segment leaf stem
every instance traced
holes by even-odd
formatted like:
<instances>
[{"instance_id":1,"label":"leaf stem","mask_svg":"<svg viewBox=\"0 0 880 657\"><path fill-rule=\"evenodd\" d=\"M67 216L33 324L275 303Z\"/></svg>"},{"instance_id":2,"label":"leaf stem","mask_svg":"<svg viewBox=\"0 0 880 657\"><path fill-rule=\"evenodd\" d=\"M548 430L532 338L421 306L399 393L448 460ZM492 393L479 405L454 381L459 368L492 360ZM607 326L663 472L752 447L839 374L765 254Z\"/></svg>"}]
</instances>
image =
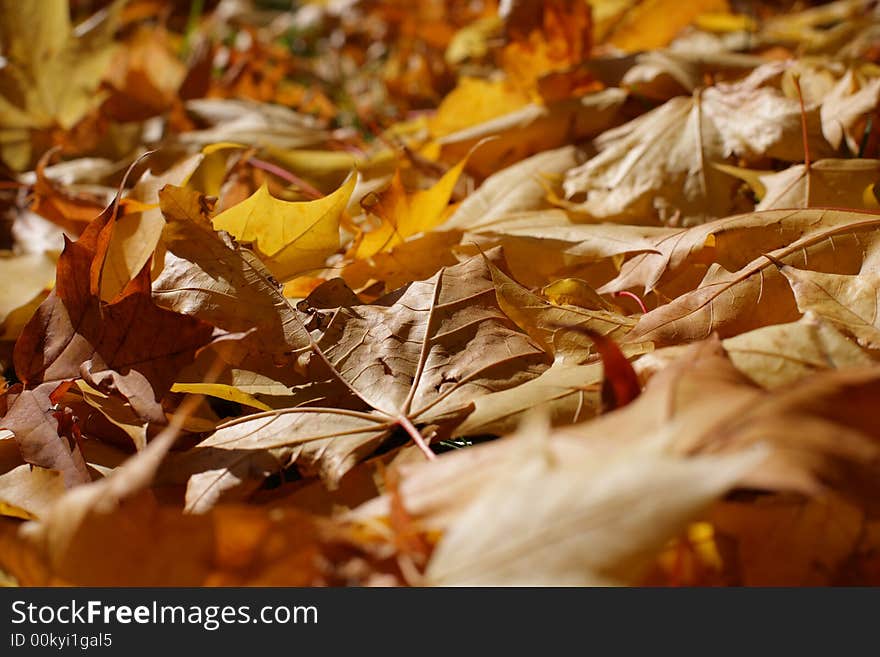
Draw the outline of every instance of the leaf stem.
<instances>
[{"instance_id":1,"label":"leaf stem","mask_svg":"<svg viewBox=\"0 0 880 657\"><path fill-rule=\"evenodd\" d=\"M637 295L631 292L623 290L624 291L617 291L613 293L613 296L618 297L627 297L633 299L638 305L644 315L648 312L646 307L644 303L641 298Z\"/></svg>"},{"instance_id":2,"label":"leaf stem","mask_svg":"<svg viewBox=\"0 0 880 657\"><path fill-rule=\"evenodd\" d=\"M409 435L413 440L417 447L421 450L428 460L435 460L436 456L427 443L421 434L406 415L402 414L396 418L397 422Z\"/></svg>"},{"instance_id":3,"label":"leaf stem","mask_svg":"<svg viewBox=\"0 0 880 657\"><path fill-rule=\"evenodd\" d=\"M307 196L314 200L315 199L323 198L324 194L318 190L313 186L298 176L270 162L250 157L247 162L255 167L273 174L289 183L297 186Z\"/></svg>"}]
</instances>

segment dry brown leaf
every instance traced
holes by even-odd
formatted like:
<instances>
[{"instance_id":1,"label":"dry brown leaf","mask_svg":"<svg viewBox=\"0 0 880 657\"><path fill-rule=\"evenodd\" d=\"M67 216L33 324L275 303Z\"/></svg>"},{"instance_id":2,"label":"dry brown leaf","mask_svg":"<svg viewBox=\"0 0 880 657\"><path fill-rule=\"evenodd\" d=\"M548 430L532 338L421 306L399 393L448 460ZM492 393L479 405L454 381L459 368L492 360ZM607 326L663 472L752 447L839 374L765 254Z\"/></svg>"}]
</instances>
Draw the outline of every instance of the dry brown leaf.
<instances>
[{"instance_id":1,"label":"dry brown leaf","mask_svg":"<svg viewBox=\"0 0 880 657\"><path fill-rule=\"evenodd\" d=\"M576 223L567 213L560 210L545 210L510 214L476 224L461 238L462 244L457 250L462 253L477 253L476 244L483 251L498 245L503 247L506 261L515 279L525 285L532 287L542 287L562 277L578 277L597 287L607 282L618 274L619 262L628 255L657 250L655 245L663 237L677 234L676 230L668 228Z\"/></svg>"},{"instance_id":2,"label":"dry brown leaf","mask_svg":"<svg viewBox=\"0 0 880 657\"><path fill-rule=\"evenodd\" d=\"M161 236L168 251L162 272L152 285L153 297L159 305L183 314L190 315L232 332L254 329L256 334L253 338L264 352L282 354L310 348L311 339L268 270L251 251L234 243L227 235L214 233L210 221L211 205L202 194L181 188L165 187L159 193L162 211L167 223Z\"/></svg>"},{"instance_id":3,"label":"dry brown leaf","mask_svg":"<svg viewBox=\"0 0 880 657\"><path fill-rule=\"evenodd\" d=\"M757 329L726 339L722 343L732 363L744 374L763 387L770 389L787 386L808 375L826 370L868 366L875 362L870 355L860 348L828 322L808 311L800 320L790 323L773 325ZM678 358L689 348L684 345L660 349L639 359L635 365L643 377L648 378Z\"/></svg>"},{"instance_id":4,"label":"dry brown leaf","mask_svg":"<svg viewBox=\"0 0 880 657\"><path fill-rule=\"evenodd\" d=\"M102 304L98 296L100 285L100 270L114 223L112 213L108 210L93 222L76 242L67 242L59 260L57 285L25 327L15 347L15 366L18 377L29 386L67 379L85 378L99 387L107 386L120 392L145 419L165 422L158 402L171 385L176 372L191 361L196 350L211 339L212 329L207 323L154 306L150 296L149 270L145 267L119 294L110 304Z\"/></svg>"},{"instance_id":5,"label":"dry brown leaf","mask_svg":"<svg viewBox=\"0 0 880 657\"><path fill-rule=\"evenodd\" d=\"M684 454L734 452L760 442L772 448L769 456L740 483L745 486L775 490L791 490L817 494L829 487L864 505L875 499L880 455L877 426L865 401L878 393L880 370L876 365L829 372L820 376L809 377L768 393L747 379L729 360L717 338L696 344L673 363L651 378L642 395L624 409L561 431L573 440L623 440L653 432L661 425L668 425L673 438L669 449Z\"/></svg>"},{"instance_id":6,"label":"dry brown leaf","mask_svg":"<svg viewBox=\"0 0 880 657\"><path fill-rule=\"evenodd\" d=\"M510 389L540 374L550 359L517 330L498 307L491 278L482 257L476 257L442 271L428 281L419 281L371 306L339 307L324 330L317 346L363 410L309 406L265 413L232 421L201 442L186 458L182 467L196 470L187 493L189 509L205 510L227 489L240 485L244 481L294 462L308 471L316 471L332 485L357 462L373 452L399 426L412 437L417 427L461 421L472 409L473 400L496 390Z\"/></svg>"},{"instance_id":7,"label":"dry brown leaf","mask_svg":"<svg viewBox=\"0 0 880 657\"><path fill-rule=\"evenodd\" d=\"M624 263L617 277L598 291L606 293L630 289L643 293L656 292L666 299L674 298L698 286L711 263L717 263L730 271L739 270L760 256L824 230L858 221L865 216L858 213L830 210L780 210L730 217L687 229L668 230L654 238L646 236L650 246L645 253L637 254Z\"/></svg>"},{"instance_id":8,"label":"dry brown leaf","mask_svg":"<svg viewBox=\"0 0 880 657\"><path fill-rule=\"evenodd\" d=\"M880 179L880 161L865 159L824 159L810 164L809 168L800 163L777 173L752 172L732 167L719 167L724 171L745 180L760 198L760 202L754 207L756 211L793 208L825 207L876 210L880 205L874 193L874 186Z\"/></svg>"},{"instance_id":9,"label":"dry brown leaf","mask_svg":"<svg viewBox=\"0 0 880 657\"><path fill-rule=\"evenodd\" d=\"M786 97L772 85L786 69L781 64L766 64L741 82L717 85L695 93L693 98L676 97L654 110L624 125L603 134L595 141L601 153L568 173L564 187L571 207L592 216L598 221L643 224L667 223L675 216L687 223L699 223L731 214L740 208L733 190L736 184L712 166L733 157L750 159L768 157L797 162L804 156L801 135L801 108L797 100ZM831 152L821 133L818 107L811 107L806 112L809 135L809 146L813 157L828 156Z\"/></svg>"},{"instance_id":10,"label":"dry brown leaf","mask_svg":"<svg viewBox=\"0 0 880 657\"><path fill-rule=\"evenodd\" d=\"M495 286L496 294L500 308L545 351L562 360L569 358L582 363L593 351L591 338L581 333L565 329L568 327L585 328L619 341L635 326L635 320L621 314L604 310L592 310L570 306L554 305L523 287L492 264L487 262Z\"/></svg>"},{"instance_id":11,"label":"dry brown leaf","mask_svg":"<svg viewBox=\"0 0 880 657\"><path fill-rule=\"evenodd\" d=\"M435 142L441 156L445 161L458 161L482 141L490 137L498 137L485 142L468 160L468 170L484 178L529 156L596 136L620 122L619 112L627 96L626 91L611 88L581 97L562 100L545 105L530 104L517 110L460 130L436 136ZM463 107L455 107L454 111L469 117L473 97L469 96L462 100Z\"/></svg>"},{"instance_id":12,"label":"dry brown leaf","mask_svg":"<svg viewBox=\"0 0 880 657\"><path fill-rule=\"evenodd\" d=\"M784 265L780 271L789 281L799 309L803 312L812 312L854 337L861 346L877 350L880 346L880 281L874 268L870 267L862 273L855 275L825 273L801 269Z\"/></svg>"},{"instance_id":13,"label":"dry brown leaf","mask_svg":"<svg viewBox=\"0 0 880 657\"><path fill-rule=\"evenodd\" d=\"M445 230L456 229L469 230L478 225L485 224L509 214L537 210L549 207L545 185L547 177L560 175L577 165L577 150L571 145L537 154L494 173L485 180L476 191L468 196L439 228Z\"/></svg>"},{"instance_id":14,"label":"dry brown leaf","mask_svg":"<svg viewBox=\"0 0 880 657\"><path fill-rule=\"evenodd\" d=\"M733 501L716 503L708 515L719 537L734 542L738 581L744 586L822 586L864 584L870 581L870 573L858 573L859 553L876 560L878 533L875 521L871 523L860 509L838 496L831 495L819 500L805 500L776 496L763 497L747 504Z\"/></svg>"},{"instance_id":15,"label":"dry brown leaf","mask_svg":"<svg viewBox=\"0 0 880 657\"><path fill-rule=\"evenodd\" d=\"M738 270L729 271L717 263L710 266L698 287L643 315L628 338L637 341L649 340L661 345L704 339L716 331L723 337L729 337L758 327L797 320L799 313L790 286L777 267L783 265L825 273L849 274L859 272L867 255L872 252L877 234L878 216L866 214L846 213L853 221L810 233L786 246L769 251Z\"/></svg>"}]
</instances>

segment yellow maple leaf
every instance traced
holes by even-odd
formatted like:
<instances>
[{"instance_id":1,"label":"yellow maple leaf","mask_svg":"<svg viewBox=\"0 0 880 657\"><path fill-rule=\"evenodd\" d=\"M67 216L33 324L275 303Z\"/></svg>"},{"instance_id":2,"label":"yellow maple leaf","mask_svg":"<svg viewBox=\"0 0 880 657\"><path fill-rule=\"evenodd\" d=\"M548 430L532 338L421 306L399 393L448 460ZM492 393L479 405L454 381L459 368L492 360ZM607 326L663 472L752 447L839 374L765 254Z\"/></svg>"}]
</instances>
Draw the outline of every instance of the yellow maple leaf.
<instances>
[{"instance_id":1,"label":"yellow maple leaf","mask_svg":"<svg viewBox=\"0 0 880 657\"><path fill-rule=\"evenodd\" d=\"M677 36L679 32L705 14L729 13L729 6L727 0L694 0L688 3L682 3L671 0L645 0L636 4L628 3L624 6L616 0L592 0L591 4L595 12L601 15L605 14L605 4L618 11L610 31L605 34L605 42L627 52L633 52L665 47Z\"/></svg>"},{"instance_id":2,"label":"yellow maple leaf","mask_svg":"<svg viewBox=\"0 0 880 657\"><path fill-rule=\"evenodd\" d=\"M430 230L444 221L446 210L454 188L467 161L467 156L456 165L448 170L432 188L407 194L402 183L399 170L394 176L388 189L382 193L377 202L370 210L382 219L380 225L374 230L362 234L355 251L355 258L362 259L390 249L412 235Z\"/></svg>"},{"instance_id":3,"label":"yellow maple leaf","mask_svg":"<svg viewBox=\"0 0 880 657\"><path fill-rule=\"evenodd\" d=\"M214 218L213 224L216 229L226 231L242 242L250 243L275 277L280 281L288 280L301 273L322 267L327 257L339 249L339 221L355 188L357 176L352 174L338 190L323 198L306 202L288 202L272 197L265 184L248 198Z\"/></svg>"}]
</instances>

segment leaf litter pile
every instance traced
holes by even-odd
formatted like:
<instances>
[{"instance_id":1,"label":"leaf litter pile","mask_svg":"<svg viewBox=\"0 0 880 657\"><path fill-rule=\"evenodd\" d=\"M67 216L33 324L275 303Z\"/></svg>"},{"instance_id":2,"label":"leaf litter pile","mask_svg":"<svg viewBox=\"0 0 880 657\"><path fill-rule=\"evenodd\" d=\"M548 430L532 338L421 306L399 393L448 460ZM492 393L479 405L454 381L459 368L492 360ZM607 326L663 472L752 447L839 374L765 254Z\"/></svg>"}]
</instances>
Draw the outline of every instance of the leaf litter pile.
<instances>
[{"instance_id":1,"label":"leaf litter pile","mask_svg":"<svg viewBox=\"0 0 880 657\"><path fill-rule=\"evenodd\" d=\"M350 0L321 2L0 0L0 367L0 579L18 585L880 585L880 6L864 0L824 3L649 0Z\"/></svg>"}]
</instances>

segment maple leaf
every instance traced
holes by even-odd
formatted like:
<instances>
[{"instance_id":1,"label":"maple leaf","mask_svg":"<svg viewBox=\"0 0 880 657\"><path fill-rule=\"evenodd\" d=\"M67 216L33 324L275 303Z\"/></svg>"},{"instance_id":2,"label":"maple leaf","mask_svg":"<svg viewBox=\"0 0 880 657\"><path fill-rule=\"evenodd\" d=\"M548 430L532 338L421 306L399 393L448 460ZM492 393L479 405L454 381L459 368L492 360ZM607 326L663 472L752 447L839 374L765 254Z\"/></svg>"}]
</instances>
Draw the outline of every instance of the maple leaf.
<instances>
[{"instance_id":1,"label":"maple leaf","mask_svg":"<svg viewBox=\"0 0 880 657\"><path fill-rule=\"evenodd\" d=\"M832 369L841 369L871 365L873 361L870 355L860 348L830 323L807 311L802 318L794 322L763 327L723 340L722 345L735 366L753 381L766 388L777 388L789 385L811 374ZM688 347L684 344L660 349L640 358L635 365L642 377L649 378L680 357Z\"/></svg>"},{"instance_id":2,"label":"maple leaf","mask_svg":"<svg viewBox=\"0 0 880 657\"><path fill-rule=\"evenodd\" d=\"M760 457L760 451L719 458L679 459L662 452L663 437L653 434L621 451L583 442L553 440L548 427L534 417L516 434L502 441L444 455L435 464L411 466L403 472L400 493L414 519L425 527L445 532L428 565L425 582L437 585L605 585L634 581L650 561L652 554L691 517L734 484L737 477L750 469ZM387 514L388 496L382 496L351 512L350 519L364 520ZM620 514L618 504L625 499L630 513ZM680 479L688 485L672 484Z\"/></svg>"},{"instance_id":3,"label":"maple leaf","mask_svg":"<svg viewBox=\"0 0 880 657\"><path fill-rule=\"evenodd\" d=\"M430 584L443 586L458 585L472 586L491 585L589 586L623 584L637 581L654 551L709 502L733 484L737 476L755 462L755 453L740 454L735 457L677 460L661 456L649 449L599 458L588 449L579 455L568 452L564 461L542 456L534 444L517 458L511 454L510 472L501 473L450 526L429 562L426 577ZM628 513L618 512L623 504Z\"/></svg>"},{"instance_id":4,"label":"maple leaf","mask_svg":"<svg viewBox=\"0 0 880 657\"><path fill-rule=\"evenodd\" d=\"M453 97L448 97L438 110L437 121L451 115L467 126L453 131L447 126L454 121L445 121L441 128L431 122L433 141L423 147L427 154L440 156L444 161L457 161L472 152L477 144L482 144L468 159L467 170L485 179L502 168L548 149L561 147L571 143L591 138L620 123L620 112L628 94L622 89L611 88L577 97L568 98L547 103L531 103L478 123L473 120L472 107L474 95L483 96L485 92L479 89Z\"/></svg>"},{"instance_id":5,"label":"maple leaf","mask_svg":"<svg viewBox=\"0 0 880 657\"><path fill-rule=\"evenodd\" d=\"M538 375L547 366L547 357L514 327L495 302L494 286L481 256L441 271L428 281L417 282L373 305L338 308L318 341L318 347L351 395L363 404L364 410L307 406L273 411L235 420L222 426L185 457L181 469L199 467L203 472L194 476L188 491L188 507L204 511L225 489L294 461L306 470L315 469L332 484L357 462L370 454L400 426L412 437L419 438L417 427L458 423L470 412L473 399L496 390L511 388Z\"/></svg>"},{"instance_id":6,"label":"maple leaf","mask_svg":"<svg viewBox=\"0 0 880 657\"><path fill-rule=\"evenodd\" d=\"M578 75L573 69L588 58L592 42L592 25L590 9L587 3L576 0L550 0L542 3L526 2L512 2L507 5L508 12L504 17L505 29L509 42L500 53L501 65L515 85L528 90L539 91L546 97L550 87L563 87L552 91L554 96L567 96L576 86L587 86L592 81L589 75Z\"/></svg>"},{"instance_id":7,"label":"maple leaf","mask_svg":"<svg viewBox=\"0 0 880 657\"><path fill-rule=\"evenodd\" d=\"M160 206L166 222L161 238L169 253L161 273L153 283L153 298L161 305L180 313L196 317L231 332L253 329L264 350L270 352L289 352L309 348L310 338L265 265L250 251L213 230L211 222L211 206L204 196L190 190L166 185L159 193ZM239 302L244 298L248 300L246 305Z\"/></svg>"},{"instance_id":8,"label":"maple leaf","mask_svg":"<svg viewBox=\"0 0 880 657\"><path fill-rule=\"evenodd\" d=\"M600 417L595 421L560 430L575 440L608 440L609 436L636 436L654 432L666 422L675 429L669 448L679 454L734 452L761 442L771 448L770 454L740 482L742 486L816 494L830 488L857 500L872 500L879 444L876 426L859 401L874 395L880 372L875 366L831 371L820 377L808 377L768 393L750 381L731 363L716 337L694 345L676 361L651 378L640 397L620 411Z\"/></svg>"},{"instance_id":9,"label":"maple leaf","mask_svg":"<svg viewBox=\"0 0 880 657\"><path fill-rule=\"evenodd\" d=\"M624 51L648 50L665 46L676 37L681 30L686 27L702 14L725 11L728 7L727 0L699 0L688 4L687 8L676 7L670 0L655 0L647 2L629 3L594 1L594 14L600 39Z\"/></svg>"},{"instance_id":10,"label":"maple leaf","mask_svg":"<svg viewBox=\"0 0 880 657\"><path fill-rule=\"evenodd\" d=\"M127 398L144 417L160 422L165 420L157 402L171 385L175 373L192 359L195 350L210 341L212 328L203 322L155 306L150 297L149 269L145 267L109 304L103 304L97 296L98 279L107 244L114 227L113 213L110 209L91 223L76 242L67 241L59 260L56 286L25 327L15 346L15 366L18 377L30 387L42 383L83 377L88 380L109 382Z\"/></svg>"},{"instance_id":11,"label":"maple leaf","mask_svg":"<svg viewBox=\"0 0 880 657\"><path fill-rule=\"evenodd\" d=\"M418 191L408 195L404 189L399 169L395 174L388 189L383 192L369 210L381 218L381 223L374 229L361 234L353 254L356 259L364 259L390 249L412 235L430 230L441 223L456 184L467 161L463 160L448 170L430 189Z\"/></svg>"},{"instance_id":12,"label":"maple leaf","mask_svg":"<svg viewBox=\"0 0 880 657\"><path fill-rule=\"evenodd\" d=\"M730 271L717 264L710 267L697 288L680 296L642 316L627 338L636 341L652 340L659 345L703 339L716 332L725 337L770 324L794 321L800 314L790 287L778 268L779 264L840 274L861 269L866 254L870 253L878 222L877 215L842 213L831 220L845 218L849 221L814 232L759 257L738 270Z\"/></svg>"},{"instance_id":13,"label":"maple leaf","mask_svg":"<svg viewBox=\"0 0 880 657\"><path fill-rule=\"evenodd\" d=\"M808 168L805 164L794 165L780 172L760 172L743 170L733 167L719 166L720 169L746 181L760 199L755 211L803 207L844 207L854 209L877 209L880 205L872 189L880 176L880 161L867 159L849 160L823 159L813 163Z\"/></svg>"},{"instance_id":14,"label":"maple leaf","mask_svg":"<svg viewBox=\"0 0 880 657\"><path fill-rule=\"evenodd\" d=\"M546 351L560 358L573 356L583 361L590 352L590 345L595 342L592 336L584 333L584 329L610 339L621 339L635 325L635 321L623 315L605 310L592 310L570 306L554 305L522 287L491 263L487 263L494 283L499 305L511 319ZM568 331L567 327L574 327L576 331Z\"/></svg>"},{"instance_id":15,"label":"maple leaf","mask_svg":"<svg viewBox=\"0 0 880 657\"><path fill-rule=\"evenodd\" d=\"M627 124L606 132L596 140L601 153L568 173L564 186L568 198L584 196L584 200L569 205L600 220L647 224L667 221L677 213L684 222L697 223L727 215L737 210L733 182L708 164L733 157L750 158L768 156L796 162L803 157L801 135L801 107L797 100L787 98L769 84L783 72L783 65L768 64L757 69L741 82L717 85L695 93L693 98L676 97ZM814 157L831 153L821 133L818 107L812 107L806 113L810 149Z\"/></svg>"},{"instance_id":16,"label":"maple leaf","mask_svg":"<svg viewBox=\"0 0 880 657\"><path fill-rule=\"evenodd\" d=\"M880 443L874 403L880 393L880 258L877 15L870 0L838 0L783 14L770 2L747 14L725 0L650 0L360 1L261 9L259 26L250 12L212 3L190 16L174 6L157 22L155 2L115 3L79 24L83 4L0 2L0 158L11 176L0 190L0 506L0 578L22 585L795 585L878 584ZM293 42L277 44L277 26L298 25Z\"/></svg>"},{"instance_id":17,"label":"maple leaf","mask_svg":"<svg viewBox=\"0 0 880 657\"><path fill-rule=\"evenodd\" d=\"M135 185L130 198L140 211L129 212L117 219L108 243L101 268L100 295L102 301L109 302L136 276L151 259L158 245L165 222L159 209L155 205L159 203L158 191L166 184L182 185L191 177L204 159L200 153L183 160L160 175L154 175L149 169Z\"/></svg>"},{"instance_id":18,"label":"maple leaf","mask_svg":"<svg viewBox=\"0 0 880 657\"><path fill-rule=\"evenodd\" d=\"M780 210L740 215L721 219L699 226L660 233L657 238L646 237L650 247L621 264L620 272L614 279L598 289L601 294L634 288L641 293L657 292L664 300L674 298L697 287L703 278L710 263L715 262L730 271L738 270L762 255L828 230L869 218L858 213L833 210Z\"/></svg>"},{"instance_id":19,"label":"maple leaf","mask_svg":"<svg viewBox=\"0 0 880 657\"><path fill-rule=\"evenodd\" d=\"M0 290L0 326L4 330L0 335L10 334L12 314L40 297L42 292L54 281L55 262L46 254L26 254L20 255L4 254L0 259L0 275L6 283ZM16 338L17 333L8 337Z\"/></svg>"},{"instance_id":20,"label":"maple leaf","mask_svg":"<svg viewBox=\"0 0 880 657\"><path fill-rule=\"evenodd\" d=\"M212 99L194 99L184 104L187 111L209 126L203 129L184 132L176 137L184 145L202 147L220 143L245 144L251 146L271 146L277 148L305 148L324 143L330 136L319 121L280 105L240 100Z\"/></svg>"},{"instance_id":21,"label":"maple leaf","mask_svg":"<svg viewBox=\"0 0 880 657\"><path fill-rule=\"evenodd\" d=\"M332 194L327 197L307 202L287 202L271 197L265 184L261 187L252 196L214 217L213 224L218 230L225 230L242 242L251 243L278 281L285 281L308 270L320 268L328 256L339 248L339 220L349 200L357 180L357 176L351 176L347 182Z\"/></svg>"},{"instance_id":22,"label":"maple leaf","mask_svg":"<svg viewBox=\"0 0 880 657\"><path fill-rule=\"evenodd\" d=\"M4 129L0 145L3 160L15 170L25 169L32 161L30 130L45 130L56 125L68 131L102 100L102 95L97 93L99 84L114 55L115 48L111 40L118 5L108 18L86 34L77 36L71 26L67 0L49 0L35 4L5 0L0 7L0 12L4 16L0 36L7 65L0 69L0 110L4 117Z\"/></svg>"},{"instance_id":23,"label":"maple leaf","mask_svg":"<svg viewBox=\"0 0 880 657\"><path fill-rule=\"evenodd\" d=\"M877 292L880 283L872 265L865 266L865 272L857 275L826 273L796 268L785 265L780 270L791 285L800 312L812 312L853 336L860 345L872 349L880 348L880 297Z\"/></svg>"},{"instance_id":24,"label":"maple leaf","mask_svg":"<svg viewBox=\"0 0 880 657\"><path fill-rule=\"evenodd\" d=\"M64 477L59 471L42 468L23 462L20 451L10 432L10 437L0 440L0 511L3 515L27 519L33 519L46 513L65 492Z\"/></svg>"}]
</instances>

